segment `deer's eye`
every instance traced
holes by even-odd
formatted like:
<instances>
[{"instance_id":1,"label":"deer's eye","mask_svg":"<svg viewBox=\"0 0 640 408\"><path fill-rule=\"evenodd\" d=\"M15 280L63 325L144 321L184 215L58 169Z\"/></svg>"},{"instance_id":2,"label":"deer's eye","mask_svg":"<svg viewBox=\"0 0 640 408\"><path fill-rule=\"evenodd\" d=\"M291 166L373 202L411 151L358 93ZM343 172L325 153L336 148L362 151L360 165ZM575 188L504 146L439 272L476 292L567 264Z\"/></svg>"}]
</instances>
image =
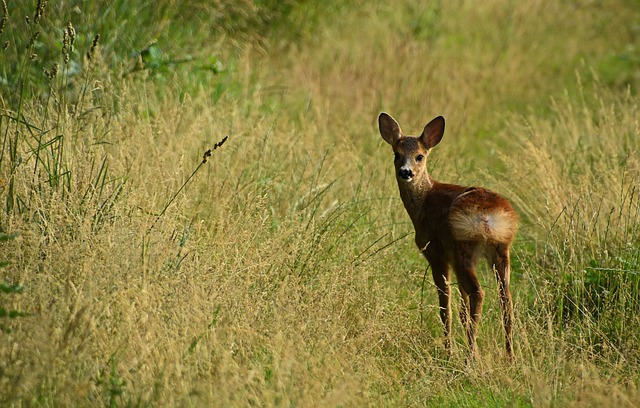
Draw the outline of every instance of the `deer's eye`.
<instances>
[{"instance_id":1,"label":"deer's eye","mask_svg":"<svg viewBox=\"0 0 640 408\"><path fill-rule=\"evenodd\" d=\"M400 156L399 153L395 152L394 155L394 160L396 161L400 160Z\"/></svg>"},{"instance_id":2,"label":"deer's eye","mask_svg":"<svg viewBox=\"0 0 640 408\"><path fill-rule=\"evenodd\" d=\"M416 156L416 160L417 162L421 162L424 158L424 155L420 154L421 155Z\"/></svg>"}]
</instances>

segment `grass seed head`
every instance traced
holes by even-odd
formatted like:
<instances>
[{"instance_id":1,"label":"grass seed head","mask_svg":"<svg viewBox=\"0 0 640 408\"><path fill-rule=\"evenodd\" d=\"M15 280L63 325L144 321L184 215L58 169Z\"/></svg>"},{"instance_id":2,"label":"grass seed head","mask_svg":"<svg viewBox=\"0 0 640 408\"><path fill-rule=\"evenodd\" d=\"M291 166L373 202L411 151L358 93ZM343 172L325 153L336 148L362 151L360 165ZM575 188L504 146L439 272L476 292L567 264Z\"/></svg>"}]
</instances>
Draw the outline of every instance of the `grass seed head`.
<instances>
[{"instance_id":1,"label":"grass seed head","mask_svg":"<svg viewBox=\"0 0 640 408\"><path fill-rule=\"evenodd\" d=\"M213 150L215 150L220 147L228 140L229 136L227 134L223 139L215 144L214 143Z\"/></svg>"},{"instance_id":2,"label":"grass seed head","mask_svg":"<svg viewBox=\"0 0 640 408\"><path fill-rule=\"evenodd\" d=\"M48 0L38 0L38 3L36 8L36 12L34 16L34 24L39 24L39 22L44 13L44 11L48 2Z\"/></svg>"},{"instance_id":3,"label":"grass seed head","mask_svg":"<svg viewBox=\"0 0 640 408\"><path fill-rule=\"evenodd\" d=\"M28 43L26 47L24 48L29 49L33 46L33 45L40 34L40 31L35 31L30 38Z\"/></svg>"},{"instance_id":4,"label":"grass seed head","mask_svg":"<svg viewBox=\"0 0 640 408\"><path fill-rule=\"evenodd\" d=\"M62 52L64 59L65 64L69 63L70 57L70 53L72 52L75 39L76 35L76 32L70 21L69 21L63 33L63 43Z\"/></svg>"},{"instance_id":5,"label":"grass seed head","mask_svg":"<svg viewBox=\"0 0 640 408\"><path fill-rule=\"evenodd\" d=\"M93 41L89 52L87 52L86 56L88 60L91 60L94 54L98 44L100 38L100 34L96 34L96 35Z\"/></svg>"},{"instance_id":6,"label":"grass seed head","mask_svg":"<svg viewBox=\"0 0 640 408\"><path fill-rule=\"evenodd\" d=\"M69 42L69 43L71 50L73 46L75 41L76 36L76 32L70 21L69 21L67 25L67 29L70 41Z\"/></svg>"},{"instance_id":7,"label":"grass seed head","mask_svg":"<svg viewBox=\"0 0 640 408\"><path fill-rule=\"evenodd\" d=\"M69 54L70 52L70 38L67 29L65 29L63 33L63 39L62 54L66 65L69 62L70 58Z\"/></svg>"},{"instance_id":8,"label":"grass seed head","mask_svg":"<svg viewBox=\"0 0 640 408\"><path fill-rule=\"evenodd\" d=\"M45 75L49 80L53 80L53 78L57 75L59 68L59 67L58 63L54 63L51 68L52 69L48 70L45 67L43 70Z\"/></svg>"}]
</instances>

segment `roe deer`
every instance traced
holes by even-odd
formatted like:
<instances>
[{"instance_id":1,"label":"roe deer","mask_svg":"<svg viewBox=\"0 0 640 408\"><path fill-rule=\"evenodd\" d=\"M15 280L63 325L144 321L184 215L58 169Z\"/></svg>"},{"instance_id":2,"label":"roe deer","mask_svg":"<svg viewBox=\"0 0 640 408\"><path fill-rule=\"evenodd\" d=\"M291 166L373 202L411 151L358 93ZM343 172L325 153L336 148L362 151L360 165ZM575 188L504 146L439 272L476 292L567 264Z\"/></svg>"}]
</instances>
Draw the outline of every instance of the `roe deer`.
<instances>
[{"instance_id":1,"label":"roe deer","mask_svg":"<svg viewBox=\"0 0 640 408\"><path fill-rule=\"evenodd\" d=\"M442 140L446 121L440 115L427 124L419 137L404 136L398 123L386 112L379 115L379 129L383 139L392 146L395 157L394 164L401 198L414 226L416 244L429 263L438 292L441 319L444 326L445 348L450 353L451 319L449 272L450 265L454 269L462 299L460 318L465 328L471 357L477 353L476 338L485 293L479 283L475 269L478 258L484 256L494 270L498 281L507 355L512 358L512 329L513 313L511 296L509 288L510 270L510 259L509 250L517 229L517 214L507 200L494 192L478 187L468 187L438 182L429 175L426 166L428 153Z\"/></svg>"}]
</instances>

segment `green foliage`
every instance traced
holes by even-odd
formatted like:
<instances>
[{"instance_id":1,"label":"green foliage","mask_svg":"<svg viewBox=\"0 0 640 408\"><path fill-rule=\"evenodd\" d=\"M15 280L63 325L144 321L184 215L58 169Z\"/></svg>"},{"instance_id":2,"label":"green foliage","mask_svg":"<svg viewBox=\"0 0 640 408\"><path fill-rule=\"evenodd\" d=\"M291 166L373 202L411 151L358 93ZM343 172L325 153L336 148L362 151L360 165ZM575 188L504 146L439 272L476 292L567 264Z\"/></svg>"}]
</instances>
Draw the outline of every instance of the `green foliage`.
<instances>
[{"instance_id":1,"label":"green foliage","mask_svg":"<svg viewBox=\"0 0 640 408\"><path fill-rule=\"evenodd\" d=\"M126 380L123 379L119 373L115 356L112 356L109 361L108 367L102 369L95 380L96 385L102 388L106 401L105 405L110 408L114 408L120 405L119 402L122 401L126 390L127 384Z\"/></svg>"},{"instance_id":2,"label":"green foliage","mask_svg":"<svg viewBox=\"0 0 640 408\"><path fill-rule=\"evenodd\" d=\"M48 9L47 2L38 2L35 14L26 13L28 4L23 3L5 12L8 23L3 34L9 38L10 49L5 50L0 69L5 73L10 73L11 82L3 81L8 92L0 118L0 134L2 138L2 149L0 153L0 168L8 186L5 197L6 213L31 214L34 199L59 194L64 200L77 188L83 190L79 211L85 214L90 213L95 225L102 224L123 190L124 180L109 176L107 158L96 159L97 152L87 151L91 158L90 168L80 170L73 165L74 158L69 152L77 149L85 127L92 125L99 114L105 115L108 111L99 95L89 88L98 78L99 37L86 39L70 22L56 29L55 23L60 21L54 10ZM80 176L74 172L90 175L84 185L76 186ZM20 13L35 16L21 21L14 21L14 17ZM60 39L48 34L64 32ZM80 46L86 47L82 52Z\"/></svg>"},{"instance_id":3,"label":"green foliage","mask_svg":"<svg viewBox=\"0 0 640 408\"><path fill-rule=\"evenodd\" d=\"M640 85L640 47L632 40L622 47L609 54L602 57L594 67L595 74L602 82L615 89L619 89L623 92L627 88L631 89L633 92L637 92ZM635 27L636 32L639 29Z\"/></svg>"}]
</instances>

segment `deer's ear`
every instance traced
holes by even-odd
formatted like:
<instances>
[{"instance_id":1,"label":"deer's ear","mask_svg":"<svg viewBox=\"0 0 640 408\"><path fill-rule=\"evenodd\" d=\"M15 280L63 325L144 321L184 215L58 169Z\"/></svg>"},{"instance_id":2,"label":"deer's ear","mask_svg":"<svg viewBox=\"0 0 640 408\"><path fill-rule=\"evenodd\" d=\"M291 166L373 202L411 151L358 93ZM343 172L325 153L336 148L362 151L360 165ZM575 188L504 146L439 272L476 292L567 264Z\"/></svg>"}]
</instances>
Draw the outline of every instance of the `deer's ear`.
<instances>
[{"instance_id":1,"label":"deer's ear","mask_svg":"<svg viewBox=\"0 0 640 408\"><path fill-rule=\"evenodd\" d=\"M441 140L443 136L445 128L445 120L443 116L438 116L429 122L425 127L420 137L420 139L425 146L430 149L436 146Z\"/></svg>"},{"instance_id":2,"label":"deer's ear","mask_svg":"<svg viewBox=\"0 0 640 408\"><path fill-rule=\"evenodd\" d=\"M395 119L388 114L383 111L379 116L378 120L380 133L383 139L388 143L392 145L403 136L399 125Z\"/></svg>"}]
</instances>

